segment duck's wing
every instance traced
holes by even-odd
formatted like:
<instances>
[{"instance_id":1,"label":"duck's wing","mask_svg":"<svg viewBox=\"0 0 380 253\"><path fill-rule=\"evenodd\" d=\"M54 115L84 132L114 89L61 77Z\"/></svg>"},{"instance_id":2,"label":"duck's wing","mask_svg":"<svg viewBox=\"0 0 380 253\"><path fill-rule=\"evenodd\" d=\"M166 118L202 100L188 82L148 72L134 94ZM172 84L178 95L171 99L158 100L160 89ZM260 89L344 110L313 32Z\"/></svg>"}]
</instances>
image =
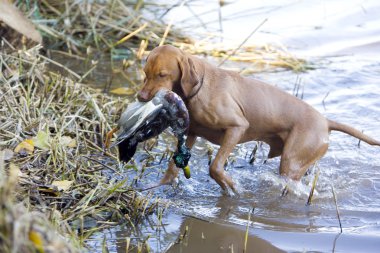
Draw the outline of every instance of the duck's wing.
<instances>
[{"instance_id":1,"label":"duck's wing","mask_svg":"<svg viewBox=\"0 0 380 253\"><path fill-rule=\"evenodd\" d=\"M137 128L135 132L129 136L127 135L123 138L120 139L120 143L118 144L119 156L120 160L127 163L134 155L136 151L137 146L139 142L142 142L156 136L163 132L165 129L169 127L169 122L165 116L165 110L161 109L156 116L151 115L151 117L144 122L146 123L141 124L139 128Z\"/></svg>"},{"instance_id":2,"label":"duck's wing","mask_svg":"<svg viewBox=\"0 0 380 253\"><path fill-rule=\"evenodd\" d=\"M138 131L145 127L149 127L150 122L153 122L162 109L162 104L157 104L157 105L150 101L146 103L139 103L141 104L137 109L134 105L131 110L135 110L131 113L130 113L128 105L127 111L122 116L119 122L119 127L121 131L116 140L111 146L112 147L117 145L134 135Z\"/></svg>"}]
</instances>

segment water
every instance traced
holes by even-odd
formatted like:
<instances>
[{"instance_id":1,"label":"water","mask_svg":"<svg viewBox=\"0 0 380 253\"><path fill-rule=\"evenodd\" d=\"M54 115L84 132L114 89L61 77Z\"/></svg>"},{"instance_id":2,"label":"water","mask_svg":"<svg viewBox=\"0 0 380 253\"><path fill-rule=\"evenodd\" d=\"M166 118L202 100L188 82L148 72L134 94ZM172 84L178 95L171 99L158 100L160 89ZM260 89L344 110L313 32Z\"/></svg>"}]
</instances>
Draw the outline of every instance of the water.
<instances>
[{"instance_id":1,"label":"water","mask_svg":"<svg viewBox=\"0 0 380 253\"><path fill-rule=\"evenodd\" d=\"M172 204L166 212L160 226L158 217L154 215L135 229L118 226L94 235L92 246L100 251L102 239L106 235L110 252L125 252L125 237L131 237L134 244L150 235L148 242L152 252L232 252L242 252L245 232L248 221L248 213L252 210L248 239L248 252L302 252L306 251L323 252L380 252L380 163L379 148L362 143L358 147L358 140L342 133L333 132L330 137L330 146L327 153L313 170L298 183L291 183L289 195L280 197L286 181L278 175L279 158L265 161L268 150L266 145L260 148L255 163L251 165L248 157L256 143L252 142L237 146L231 160L236 160L225 168L237 184L240 192L240 196L229 196L223 193L220 188L208 175L207 145L211 145L216 153L217 147L199 138L194 148L191 162L192 176L188 181L182 174L176 188L165 186L154 190L155 195ZM329 118L355 127L380 140L380 83L379 79L380 69L379 55L380 35L380 3L373 1L359 1L267 1L258 3L254 1L237 1L222 8L224 42L239 44L262 19L268 18L267 24L251 40L279 42L286 45L296 54L306 57L316 65L316 69L299 74L288 71L258 74L254 76L291 93L298 78L304 100ZM192 11L202 13L210 10L209 14L198 16L207 24L206 28L200 27L197 32L218 32L218 5L210 3L204 6L202 1L193 1ZM138 183L143 188L157 182L166 168L167 160L146 172L146 176ZM188 7L175 9L167 15L180 15L176 22L177 26L190 27L200 20L193 18ZM305 206L316 170L320 172L315 194L311 206ZM187 226L188 230L185 240L179 241L178 236L185 231ZM341 235L337 211L338 206L343 231ZM337 198L337 207L334 201L332 187L334 187ZM161 137L162 147L167 145Z\"/></svg>"}]
</instances>

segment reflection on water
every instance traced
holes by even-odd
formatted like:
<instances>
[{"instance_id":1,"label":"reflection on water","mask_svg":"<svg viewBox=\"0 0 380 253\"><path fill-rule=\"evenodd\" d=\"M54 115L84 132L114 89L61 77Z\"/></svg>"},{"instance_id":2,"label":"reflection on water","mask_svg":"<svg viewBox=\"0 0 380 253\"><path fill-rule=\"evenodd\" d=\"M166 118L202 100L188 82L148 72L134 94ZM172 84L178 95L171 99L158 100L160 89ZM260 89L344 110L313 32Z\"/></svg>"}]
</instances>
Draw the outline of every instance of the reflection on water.
<instances>
[{"instance_id":1,"label":"reflection on water","mask_svg":"<svg viewBox=\"0 0 380 253\"><path fill-rule=\"evenodd\" d=\"M187 180L181 175L178 187L174 188L167 186L154 190L155 195L173 203L159 227L158 217L153 215L141 226L135 229L119 226L95 235L94 249L99 245L106 234L110 252L124 252L125 238L130 236L135 244L141 237L152 236L148 239L152 252L166 251L175 241L179 242L171 247L170 252L231 252L231 247L237 252L241 252L248 212L253 209L249 234L249 245L257 245L256 252L307 251L332 252L377 252L380 247L380 164L379 148L362 143L358 147L358 140L345 134L332 132L329 151L319 163L320 173L312 206L305 206L316 168L309 173L300 183L290 183L290 192L285 198L279 195L287 182L278 175L279 158L265 162L268 149L265 145L257 152L257 158L253 166L249 162L249 156L256 142L239 145L235 150L227 169L240 188L240 196L227 196L222 193L219 186L208 176L208 159L206 141L198 140L191 159L192 178ZM380 4L373 1L351 1L344 4L340 1L321 2L317 1L276 1L264 2L254 8L247 8L257 2L240 1L223 9L224 15L233 17L233 7L242 10L241 5L245 5L245 17L224 23L224 33L228 32L230 26L246 27L247 23L239 23L255 14L255 21L267 16L272 20L265 29L273 32L272 36L279 38L289 45L296 45L302 53L333 55L322 59L313 58L319 67L306 73L283 72L258 74L254 77L263 80L291 93L298 79L302 87L303 99L329 118L355 127L380 140L379 124L380 120L380 64L375 57L380 51L375 52L373 45L380 42L378 35L380 20L378 14ZM141 188L158 181L167 165L167 160L148 171L140 183ZM339 223L332 191L332 185L336 192L343 232L339 237ZM190 231L184 241L177 241L177 236L185 231L187 226ZM279 22L291 17L287 22Z\"/></svg>"}]
</instances>

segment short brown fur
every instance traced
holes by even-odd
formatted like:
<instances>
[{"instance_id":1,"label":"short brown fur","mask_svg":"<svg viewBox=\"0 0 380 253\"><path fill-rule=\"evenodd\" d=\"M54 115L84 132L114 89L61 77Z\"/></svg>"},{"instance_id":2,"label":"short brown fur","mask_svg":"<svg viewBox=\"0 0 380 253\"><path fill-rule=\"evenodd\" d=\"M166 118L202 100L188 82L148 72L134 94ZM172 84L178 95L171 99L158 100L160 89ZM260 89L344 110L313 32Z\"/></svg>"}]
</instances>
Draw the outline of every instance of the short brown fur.
<instances>
[{"instance_id":1,"label":"short brown fur","mask_svg":"<svg viewBox=\"0 0 380 253\"><path fill-rule=\"evenodd\" d=\"M221 146L209 168L210 176L224 189L230 188L235 191L234 183L224 170L224 165L226 161L236 144L254 140L264 141L270 145L269 158L281 156L280 169L280 174L294 180L300 180L310 166L322 157L328 149L330 130L336 130L341 131L356 137L372 145L380 146L380 142L373 139L353 128L327 119L305 102L273 86L254 79L242 77L238 73L215 67L203 60L188 54L172 46L161 46L154 49L149 55L144 69L146 76L143 87L137 97L142 101L149 101L161 87L177 92L186 103L190 116L190 126L186 145L191 148L195 142L197 135ZM172 161L160 184L169 184L178 174L179 170Z\"/></svg>"}]
</instances>

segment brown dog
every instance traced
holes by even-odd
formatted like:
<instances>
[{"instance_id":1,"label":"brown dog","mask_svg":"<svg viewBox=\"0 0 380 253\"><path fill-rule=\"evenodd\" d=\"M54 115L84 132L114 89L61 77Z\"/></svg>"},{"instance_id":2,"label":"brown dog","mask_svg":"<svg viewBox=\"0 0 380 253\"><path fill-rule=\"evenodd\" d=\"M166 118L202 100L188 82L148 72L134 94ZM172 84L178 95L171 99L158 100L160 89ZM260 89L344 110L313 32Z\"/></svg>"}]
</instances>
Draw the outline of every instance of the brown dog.
<instances>
[{"instance_id":1,"label":"brown dog","mask_svg":"<svg viewBox=\"0 0 380 253\"><path fill-rule=\"evenodd\" d=\"M234 72L221 69L213 66L203 60L185 53L179 49L168 45L155 48L149 55L144 69L146 76L143 87L138 94L139 101L149 101L162 86L180 95L186 104L190 115L190 126L186 144L191 149L198 135L216 144L220 145L220 149L210 167L210 176L224 189L230 188L235 191L233 180L224 171L224 165L226 161L236 144L254 140L263 141L270 145L269 158L281 156L280 169L280 174L295 180L300 180L310 166L322 157L327 150L329 143L329 131L335 130L347 133L372 145L380 145L380 142L369 137L354 128L327 119L305 102L275 87L253 79L245 78ZM165 184L170 183L178 174L179 170L172 161L160 183Z\"/></svg>"}]
</instances>

